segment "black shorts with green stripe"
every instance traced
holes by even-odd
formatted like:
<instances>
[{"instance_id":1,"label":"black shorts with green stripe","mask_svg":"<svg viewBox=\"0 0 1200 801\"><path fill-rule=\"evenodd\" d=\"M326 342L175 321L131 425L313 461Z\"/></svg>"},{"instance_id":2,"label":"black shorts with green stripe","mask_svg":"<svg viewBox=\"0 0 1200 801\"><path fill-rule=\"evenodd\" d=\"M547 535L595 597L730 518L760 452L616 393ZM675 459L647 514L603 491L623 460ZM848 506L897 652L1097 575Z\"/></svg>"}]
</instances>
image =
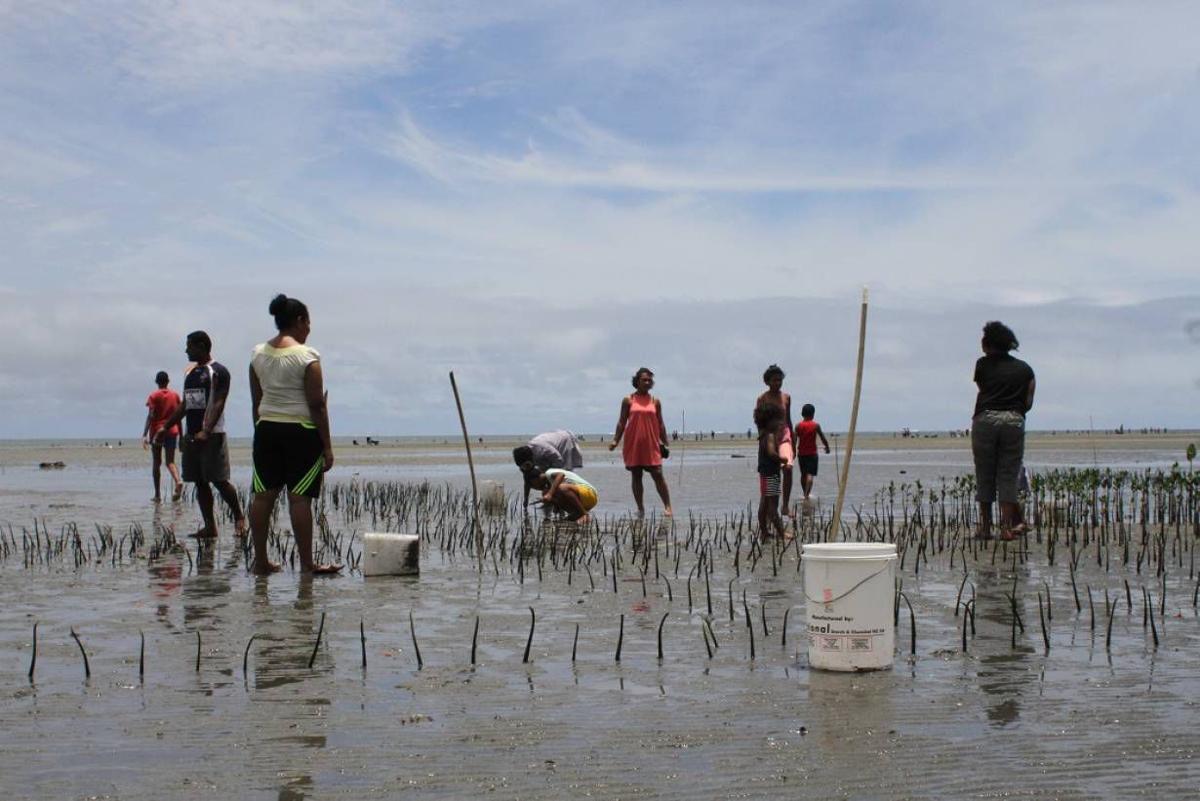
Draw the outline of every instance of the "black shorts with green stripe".
<instances>
[{"instance_id":1,"label":"black shorts with green stripe","mask_svg":"<svg viewBox=\"0 0 1200 801\"><path fill-rule=\"evenodd\" d=\"M300 424L260 420L255 427L253 443L253 467L252 488L255 493L276 490L286 486L290 494L314 498L319 494L323 475L323 447L317 430Z\"/></svg>"}]
</instances>

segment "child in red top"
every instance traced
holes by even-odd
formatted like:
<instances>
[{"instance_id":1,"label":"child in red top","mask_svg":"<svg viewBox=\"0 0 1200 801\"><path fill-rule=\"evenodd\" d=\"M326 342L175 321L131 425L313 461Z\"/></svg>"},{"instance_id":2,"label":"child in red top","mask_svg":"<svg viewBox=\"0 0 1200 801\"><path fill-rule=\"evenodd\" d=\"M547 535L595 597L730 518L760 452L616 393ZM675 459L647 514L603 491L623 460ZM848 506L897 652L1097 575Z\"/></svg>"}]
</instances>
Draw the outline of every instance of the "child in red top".
<instances>
[{"instance_id":1,"label":"child in red top","mask_svg":"<svg viewBox=\"0 0 1200 801\"><path fill-rule=\"evenodd\" d=\"M795 426L797 458L800 466L803 495L805 500L809 500L815 476L818 471L818 454L816 440L820 438L826 454L830 453L830 447L820 425L814 420L815 408L812 404L805 404L801 409L802 420Z\"/></svg>"},{"instance_id":2,"label":"child in red top","mask_svg":"<svg viewBox=\"0 0 1200 801\"><path fill-rule=\"evenodd\" d=\"M155 436L163 426L176 412L181 402L180 396L172 390L168 389L169 377L165 371L159 371L155 378L158 389L150 394L145 402L148 410L142 438L144 448L150 448L152 452L152 474L154 486L154 502L160 502L161 465L165 448L167 469L174 481L173 500L178 501L182 494L183 486L175 462L175 452L179 430L178 424L164 432L161 443L155 441Z\"/></svg>"}]
</instances>

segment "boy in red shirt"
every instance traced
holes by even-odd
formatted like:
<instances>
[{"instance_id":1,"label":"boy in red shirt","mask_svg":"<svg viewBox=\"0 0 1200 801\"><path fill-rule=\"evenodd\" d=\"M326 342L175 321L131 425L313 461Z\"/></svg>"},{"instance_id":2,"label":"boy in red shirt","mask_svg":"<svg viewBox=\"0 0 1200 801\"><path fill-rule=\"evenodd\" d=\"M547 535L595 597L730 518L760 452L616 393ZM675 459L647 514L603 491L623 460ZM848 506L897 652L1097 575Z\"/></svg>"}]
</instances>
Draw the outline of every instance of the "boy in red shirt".
<instances>
[{"instance_id":1,"label":"boy in red shirt","mask_svg":"<svg viewBox=\"0 0 1200 801\"><path fill-rule=\"evenodd\" d=\"M167 468L174 482L174 490L171 500L178 501L182 495L183 487L175 462L175 453L180 429L177 424L168 429L160 442L155 442L155 436L163 426L176 412L181 402L180 396L172 390L168 389L169 377L165 371L159 371L155 378L158 389L150 394L146 401L148 412L142 438L143 448L150 448L152 453L152 472L154 487L154 502L160 502L161 467L164 447L166 452L166 460Z\"/></svg>"},{"instance_id":2,"label":"boy in red shirt","mask_svg":"<svg viewBox=\"0 0 1200 801\"><path fill-rule=\"evenodd\" d=\"M803 405L801 412L802 419L795 427L797 457L800 467L804 501L809 499L814 481L818 471L818 454L816 440L820 438L826 454L830 454L830 446L819 424L814 421L815 408L811 403Z\"/></svg>"}]
</instances>

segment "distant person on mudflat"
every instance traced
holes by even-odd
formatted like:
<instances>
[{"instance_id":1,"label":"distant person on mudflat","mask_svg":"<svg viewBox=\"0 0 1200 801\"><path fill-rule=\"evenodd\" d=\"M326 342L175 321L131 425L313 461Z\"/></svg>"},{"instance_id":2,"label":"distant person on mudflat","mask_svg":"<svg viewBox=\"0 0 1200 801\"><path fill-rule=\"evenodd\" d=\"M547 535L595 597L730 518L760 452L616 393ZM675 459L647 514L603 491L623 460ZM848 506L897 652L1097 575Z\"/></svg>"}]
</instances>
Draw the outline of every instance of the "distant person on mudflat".
<instances>
[{"instance_id":1,"label":"distant person on mudflat","mask_svg":"<svg viewBox=\"0 0 1200 801\"><path fill-rule=\"evenodd\" d=\"M547 508L556 509L566 514L569 520L582 524L590 523L590 512L598 502L598 492L594 486L572 471L556 468L539 471L535 469L527 478L528 484L542 491L542 499Z\"/></svg>"},{"instance_id":2,"label":"distant person on mudflat","mask_svg":"<svg viewBox=\"0 0 1200 801\"><path fill-rule=\"evenodd\" d=\"M182 403L178 394L168 388L169 376L165 371L159 371L154 379L158 388L149 395L146 401L148 411L142 437L143 448L151 448L152 458L152 476L154 488L153 502L160 503L161 467L164 460L164 450L167 469L174 483L172 500L177 501L182 497L183 485L175 463L175 453L180 432L177 424L167 431L160 442L155 438L166 421L171 419Z\"/></svg>"},{"instance_id":3,"label":"distant person on mudflat","mask_svg":"<svg viewBox=\"0 0 1200 801\"><path fill-rule=\"evenodd\" d=\"M786 517L791 517L790 500L793 481L793 471L794 451L792 435L791 396L780 389L786 374L777 364L772 364L763 372L763 381L769 388L758 397L754 408L764 405L779 407L783 416L784 426L782 437L778 444L780 454L783 459L782 476L782 514Z\"/></svg>"},{"instance_id":4,"label":"distant person on mudflat","mask_svg":"<svg viewBox=\"0 0 1200 801\"><path fill-rule=\"evenodd\" d=\"M568 430L557 430L536 435L526 444L513 449L513 460L524 476L524 503L528 504L528 498L531 488L530 477L546 470L554 468L574 471L583 467L583 460L576 435Z\"/></svg>"},{"instance_id":5,"label":"distant person on mudflat","mask_svg":"<svg viewBox=\"0 0 1200 801\"><path fill-rule=\"evenodd\" d=\"M972 422L971 437L976 474L980 519L977 536L985 540L992 536L992 504L999 499L1001 539L1011 540L1026 533L1019 502L1018 484L1023 462L1026 413L1032 408L1036 384L1034 373L1030 365L1010 354L1020 346L1014 332L1000 321L990 321L984 326L981 346L984 354L976 363L974 378L978 391Z\"/></svg>"},{"instance_id":6,"label":"distant person on mudflat","mask_svg":"<svg viewBox=\"0 0 1200 801\"><path fill-rule=\"evenodd\" d=\"M664 516L673 515L669 493L662 468L663 458L669 456L666 431L660 401L651 395L650 391L654 384L654 373L644 366L633 375L632 382L635 391L623 399L615 432L609 450L614 450L624 437L623 458L626 469L631 473L632 491L639 516L644 514L643 472L650 473L664 507Z\"/></svg>"},{"instance_id":7,"label":"distant person on mudflat","mask_svg":"<svg viewBox=\"0 0 1200 801\"><path fill-rule=\"evenodd\" d=\"M235 488L229 480L230 470L224 423L224 410L231 383L230 371L212 359L212 340L205 331L195 331L187 336L185 351L192 364L187 368L183 389L183 402L154 438L157 443L165 439L165 432L182 420L186 422L185 436L182 442L182 480L193 484L203 520L203 526L191 536L199 538L215 538L218 533L215 517L212 487L215 486L234 517L236 536L246 536L247 522L239 502Z\"/></svg>"},{"instance_id":8,"label":"distant person on mudflat","mask_svg":"<svg viewBox=\"0 0 1200 801\"><path fill-rule=\"evenodd\" d=\"M306 343L312 327L306 304L280 293L268 305L279 334L254 348L249 373L254 429L252 499L250 517L254 551L254 572L262 576L279 570L281 566L268 558L267 545L271 513L281 491L286 487L290 521L303 572L314 574L333 574L341 570L341 564L315 564L313 557L312 537L313 531L312 500L320 495L323 476L334 462L320 354Z\"/></svg>"},{"instance_id":9,"label":"distant person on mudflat","mask_svg":"<svg viewBox=\"0 0 1200 801\"><path fill-rule=\"evenodd\" d=\"M816 441L818 437L823 445L825 454L830 454L830 447L821 427L815 420L815 406L807 402L801 409L802 419L795 427L796 447L797 458L800 468L803 497L807 502L810 498L814 480L818 473L818 453Z\"/></svg>"}]
</instances>

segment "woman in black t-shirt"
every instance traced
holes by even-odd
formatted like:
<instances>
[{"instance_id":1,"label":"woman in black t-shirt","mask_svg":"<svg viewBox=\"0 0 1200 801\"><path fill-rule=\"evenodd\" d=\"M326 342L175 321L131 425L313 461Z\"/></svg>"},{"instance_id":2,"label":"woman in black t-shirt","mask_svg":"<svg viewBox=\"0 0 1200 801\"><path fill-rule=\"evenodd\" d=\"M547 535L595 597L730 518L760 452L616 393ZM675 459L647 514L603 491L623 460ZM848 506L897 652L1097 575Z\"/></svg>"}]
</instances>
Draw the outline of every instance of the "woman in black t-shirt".
<instances>
[{"instance_id":1,"label":"woman in black t-shirt","mask_svg":"<svg viewBox=\"0 0 1200 801\"><path fill-rule=\"evenodd\" d=\"M1010 540L1025 534L1018 498L1018 478L1023 463L1025 416L1032 406L1035 388L1034 372L1027 363L1009 354L1020 346L1014 332L1001 322L991 321L984 326L981 345L985 355L977 361L973 378L979 389L972 423L972 447L975 465L980 518L978 538L991 538L993 501L1000 500L1001 539Z\"/></svg>"}]
</instances>

